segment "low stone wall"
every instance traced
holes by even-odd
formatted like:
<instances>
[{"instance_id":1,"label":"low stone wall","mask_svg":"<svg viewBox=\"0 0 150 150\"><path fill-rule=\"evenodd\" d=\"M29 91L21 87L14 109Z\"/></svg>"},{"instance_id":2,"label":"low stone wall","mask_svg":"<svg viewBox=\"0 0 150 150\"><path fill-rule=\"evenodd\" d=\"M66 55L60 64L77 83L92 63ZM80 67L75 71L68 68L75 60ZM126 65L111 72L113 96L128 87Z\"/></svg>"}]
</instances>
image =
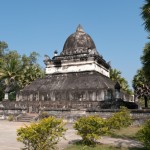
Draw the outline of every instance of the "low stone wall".
<instances>
[{"instance_id":1,"label":"low stone wall","mask_svg":"<svg viewBox=\"0 0 150 150\"><path fill-rule=\"evenodd\" d=\"M44 111L51 115L55 116L59 118L63 118L69 122L73 122L74 121L81 116L96 115L98 115L104 118L107 118L111 116L116 112L120 110L118 109L102 109L98 107L97 107L100 102L75 102L69 103L65 102L52 102L52 103L48 101L39 102L33 101L20 101L16 102L2 101L4 102L0 102L0 115L7 115L7 116L11 114L17 115L30 112L31 113L40 113ZM150 119L150 109L145 109L141 110L137 109L130 109L134 124L140 124L144 122L146 120ZM84 106L85 107L84 109L80 106Z\"/></svg>"},{"instance_id":2,"label":"low stone wall","mask_svg":"<svg viewBox=\"0 0 150 150\"><path fill-rule=\"evenodd\" d=\"M115 113L119 111L118 109L102 109L98 111L89 111L82 109L84 110L78 110L72 109L74 110L45 110L45 112L46 112L50 115L51 115L55 116L59 118L63 118L69 122L73 122L78 118L82 116L94 115L98 115L102 117L103 118L108 118L110 117ZM133 123L134 125L138 125L144 123L144 121L148 120L149 118L150 120L150 109L146 109L148 110L131 110L131 115L133 119Z\"/></svg>"}]
</instances>

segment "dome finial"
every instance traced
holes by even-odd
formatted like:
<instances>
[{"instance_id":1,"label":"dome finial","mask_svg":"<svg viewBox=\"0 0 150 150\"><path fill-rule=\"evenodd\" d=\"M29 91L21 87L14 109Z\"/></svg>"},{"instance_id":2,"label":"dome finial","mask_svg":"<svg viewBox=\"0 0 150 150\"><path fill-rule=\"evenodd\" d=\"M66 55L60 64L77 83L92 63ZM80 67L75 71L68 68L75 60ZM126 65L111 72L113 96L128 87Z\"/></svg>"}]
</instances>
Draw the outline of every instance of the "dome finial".
<instances>
[{"instance_id":1,"label":"dome finial","mask_svg":"<svg viewBox=\"0 0 150 150\"><path fill-rule=\"evenodd\" d=\"M83 27L79 24L76 30L76 32L84 32Z\"/></svg>"}]
</instances>

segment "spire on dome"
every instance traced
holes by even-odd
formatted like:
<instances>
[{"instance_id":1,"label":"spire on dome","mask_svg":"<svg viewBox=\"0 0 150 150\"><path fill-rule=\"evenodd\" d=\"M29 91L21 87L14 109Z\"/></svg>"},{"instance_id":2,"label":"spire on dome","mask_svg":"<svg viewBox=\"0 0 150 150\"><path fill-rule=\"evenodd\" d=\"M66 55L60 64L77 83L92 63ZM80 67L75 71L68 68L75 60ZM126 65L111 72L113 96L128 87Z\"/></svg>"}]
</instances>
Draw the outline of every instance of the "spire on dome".
<instances>
[{"instance_id":1,"label":"spire on dome","mask_svg":"<svg viewBox=\"0 0 150 150\"><path fill-rule=\"evenodd\" d=\"M84 32L83 27L79 24L76 30L76 32Z\"/></svg>"}]
</instances>

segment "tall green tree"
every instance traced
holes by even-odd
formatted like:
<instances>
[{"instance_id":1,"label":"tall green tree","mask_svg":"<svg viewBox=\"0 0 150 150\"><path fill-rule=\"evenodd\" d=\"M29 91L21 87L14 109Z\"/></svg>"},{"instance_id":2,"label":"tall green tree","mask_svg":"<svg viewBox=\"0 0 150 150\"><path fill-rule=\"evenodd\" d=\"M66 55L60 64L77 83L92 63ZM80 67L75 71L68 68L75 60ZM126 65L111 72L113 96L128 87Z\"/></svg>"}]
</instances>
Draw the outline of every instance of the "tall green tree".
<instances>
[{"instance_id":1,"label":"tall green tree","mask_svg":"<svg viewBox=\"0 0 150 150\"><path fill-rule=\"evenodd\" d=\"M145 76L145 77L149 82L150 80L150 42L146 44L143 51L143 56L142 54L141 60L143 67L143 72Z\"/></svg>"},{"instance_id":2,"label":"tall green tree","mask_svg":"<svg viewBox=\"0 0 150 150\"><path fill-rule=\"evenodd\" d=\"M145 0L145 4L143 5L141 9L142 9L142 10L141 14L144 21L145 28L149 33L150 31L150 0Z\"/></svg>"},{"instance_id":3,"label":"tall green tree","mask_svg":"<svg viewBox=\"0 0 150 150\"><path fill-rule=\"evenodd\" d=\"M142 69L141 69L139 70L138 70L136 75L135 75L133 79L132 84L134 91L135 98L142 99L144 100L145 104L145 108L148 108L148 101L150 97L150 85L146 78L145 77Z\"/></svg>"},{"instance_id":4,"label":"tall green tree","mask_svg":"<svg viewBox=\"0 0 150 150\"><path fill-rule=\"evenodd\" d=\"M143 72L148 81L150 81L150 42L149 42L147 43L146 43L143 51L143 55L142 55L141 59L143 66ZM145 0L145 4L142 6L142 10L141 14L144 21L144 23L146 31L148 31L148 35L150 32L150 0Z\"/></svg>"},{"instance_id":5,"label":"tall green tree","mask_svg":"<svg viewBox=\"0 0 150 150\"><path fill-rule=\"evenodd\" d=\"M142 68L139 70L138 70L136 75L134 76L133 81L133 85L135 96L136 97L140 99L144 99L145 103L145 107L147 108L148 106L148 101L150 98L150 42L146 43L144 48L143 51L143 55L141 56ZM150 29L150 0L145 0L145 4L143 5L141 9L142 9L141 14L144 21L145 29L148 33L149 35Z\"/></svg>"},{"instance_id":6,"label":"tall green tree","mask_svg":"<svg viewBox=\"0 0 150 150\"><path fill-rule=\"evenodd\" d=\"M3 83L3 87L5 87L5 91L3 91L7 93L13 91L17 86L20 75L21 77L22 69L23 69L21 63L21 61L19 61L20 57L20 56L16 51L12 51L10 52L4 56L3 60L2 65L0 68L0 81Z\"/></svg>"},{"instance_id":7,"label":"tall green tree","mask_svg":"<svg viewBox=\"0 0 150 150\"><path fill-rule=\"evenodd\" d=\"M43 76L44 75L43 71L39 65L38 66L37 59L38 55L36 52L32 52L29 56L24 55L22 56L16 51L8 51L6 54L5 49L8 47L7 44L3 43L1 47L2 57L0 57L0 96L0 100L2 100L3 95L11 92L12 93L15 95L12 97L15 97L16 92L20 89L24 87L29 84L36 79Z\"/></svg>"}]
</instances>

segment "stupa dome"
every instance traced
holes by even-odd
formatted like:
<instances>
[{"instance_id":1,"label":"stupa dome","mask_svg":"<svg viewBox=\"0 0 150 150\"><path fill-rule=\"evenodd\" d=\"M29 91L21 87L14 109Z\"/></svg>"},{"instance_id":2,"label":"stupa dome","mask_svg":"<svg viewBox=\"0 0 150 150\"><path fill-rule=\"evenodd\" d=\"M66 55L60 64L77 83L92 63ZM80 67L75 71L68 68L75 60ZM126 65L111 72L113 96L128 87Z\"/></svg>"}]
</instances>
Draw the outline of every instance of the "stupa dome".
<instances>
[{"instance_id":1,"label":"stupa dome","mask_svg":"<svg viewBox=\"0 0 150 150\"><path fill-rule=\"evenodd\" d=\"M88 53L92 50L93 52L93 50L97 53L95 44L91 37L86 33L84 31L81 25L79 25L76 30L76 32L70 35L67 39L64 45L63 50L61 54L62 55L72 55L77 54Z\"/></svg>"}]
</instances>

